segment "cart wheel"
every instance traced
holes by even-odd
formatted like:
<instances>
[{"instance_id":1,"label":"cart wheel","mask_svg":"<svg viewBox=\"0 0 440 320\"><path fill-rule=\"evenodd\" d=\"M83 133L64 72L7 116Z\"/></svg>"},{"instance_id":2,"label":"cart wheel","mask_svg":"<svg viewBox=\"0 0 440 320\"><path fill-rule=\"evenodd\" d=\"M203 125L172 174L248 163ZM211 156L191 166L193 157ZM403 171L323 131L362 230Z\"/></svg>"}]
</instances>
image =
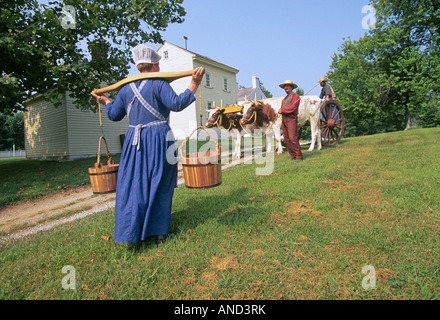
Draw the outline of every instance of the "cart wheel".
<instances>
[{"instance_id":1,"label":"cart wheel","mask_svg":"<svg viewBox=\"0 0 440 320\"><path fill-rule=\"evenodd\" d=\"M336 100L330 100L325 102L321 108L321 115L320 119L321 135L322 142L324 146L330 146L338 144L342 137L344 126L344 117L342 108Z\"/></svg>"}]
</instances>

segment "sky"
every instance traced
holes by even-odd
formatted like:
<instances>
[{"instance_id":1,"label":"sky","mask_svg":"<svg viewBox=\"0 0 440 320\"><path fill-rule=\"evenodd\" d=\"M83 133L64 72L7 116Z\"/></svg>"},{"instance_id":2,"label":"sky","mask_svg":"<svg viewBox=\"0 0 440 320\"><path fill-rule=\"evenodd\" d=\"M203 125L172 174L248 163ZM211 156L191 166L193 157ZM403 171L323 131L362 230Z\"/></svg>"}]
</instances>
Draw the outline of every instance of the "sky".
<instances>
[{"instance_id":1,"label":"sky","mask_svg":"<svg viewBox=\"0 0 440 320\"><path fill-rule=\"evenodd\" d=\"M319 95L321 86L315 87L319 79L329 71L333 56L346 39L358 40L368 31L365 27L365 21L371 13L363 8L369 4L369 0L207 0L184 0L182 4L187 13L183 24L170 24L165 32L161 33L164 40L184 48L185 44L184 36L188 37L187 44L188 50L209 57L239 70L237 77L238 86L252 87L252 77L257 76L266 88L276 97L285 96L284 91L278 86L286 80L291 80L306 92L316 87L308 94ZM161 44L148 43L150 47L157 50ZM133 65L129 75L137 73Z\"/></svg>"}]
</instances>

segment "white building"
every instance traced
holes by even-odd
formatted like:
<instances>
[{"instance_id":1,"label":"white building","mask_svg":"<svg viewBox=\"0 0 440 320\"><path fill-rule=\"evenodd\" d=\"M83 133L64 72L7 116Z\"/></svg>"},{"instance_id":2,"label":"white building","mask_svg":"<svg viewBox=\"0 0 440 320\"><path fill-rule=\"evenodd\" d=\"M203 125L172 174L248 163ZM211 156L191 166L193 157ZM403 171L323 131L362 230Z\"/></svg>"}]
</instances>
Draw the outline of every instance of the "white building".
<instances>
[{"instance_id":1,"label":"white building","mask_svg":"<svg viewBox=\"0 0 440 320\"><path fill-rule=\"evenodd\" d=\"M165 42L157 51L162 58L160 61L160 72L174 72L192 70L198 67L205 67L205 75L199 90L196 94L196 101L187 108L181 112L171 112L170 117L170 126L177 140L185 139L197 126L205 126L207 120L208 110L214 107L237 104L237 96L238 96L236 76L239 70L205 56L201 55L167 42ZM178 95L187 89L191 81L191 77L185 77L172 82L171 85Z\"/></svg>"},{"instance_id":2,"label":"white building","mask_svg":"<svg viewBox=\"0 0 440 320\"><path fill-rule=\"evenodd\" d=\"M74 104L68 92L64 92L62 99L62 104L57 108L51 103L44 99L44 95L38 94L23 103L26 107L24 114L25 142L26 158L40 160L72 160L80 158L97 157L99 138L104 132L104 134L110 153L115 154L121 153L122 147L122 137L126 132L129 125L127 116L122 121L114 122L109 120L105 112L105 105L101 105L102 119L102 131L100 125L99 114L91 111L78 109ZM101 163L107 162L105 146L101 145ZM91 162L92 167L95 162Z\"/></svg>"}]
</instances>

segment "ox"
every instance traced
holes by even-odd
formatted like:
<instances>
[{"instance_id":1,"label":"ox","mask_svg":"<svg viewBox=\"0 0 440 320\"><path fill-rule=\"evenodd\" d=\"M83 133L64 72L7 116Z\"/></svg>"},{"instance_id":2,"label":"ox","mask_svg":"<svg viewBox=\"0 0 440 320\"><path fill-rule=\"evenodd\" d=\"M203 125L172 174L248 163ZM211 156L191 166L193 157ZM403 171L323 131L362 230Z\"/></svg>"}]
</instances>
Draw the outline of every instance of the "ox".
<instances>
[{"instance_id":1,"label":"ox","mask_svg":"<svg viewBox=\"0 0 440 320\"><path fill-rule=\"evenodd\" d=\"M241 117L242 119L242 114L238 112L224 114L225 109L221 108L216 108L209 110L208 120L206 124L206 128L221 127L226 129L229 133L234 142L235 148L234 147L233 157L240 158L241 154L241 140L243 127L240 123Z\"/></svg>"},{"instance_id":2,"label":"ox","mask_svg":"<svg viewBox=\"0 0 440 320\"><path fill-rule=\"evenodd\" d=\"M249 101L244 103L243 116L241 123L244 125L248 125L253 122L255 122L266 130L271 129L276 140L276 149L278 153L282 153L281 136L281 127L282 117L278 113L284 98L271 98L258 101ZM310 147L307 151L313 151L316 143L318 151L322 149L321 139L321 133L319 124L320 120L321 99L316 96L302 96L301 99L298 112L298 130L309 122L311 127L311 131L312 139ZM272 108L277 116L273 121L267 115L272 113L268 110ZM257 121L260 117L261 121Z\"/></svg>"},{"instance_id":3,"label":"ox","mask_svg":"<svg viewBox=\"0 0 440 320\"><path fill-rule=\"evenodd\" d=\"M243 116L242 112L228 113L223 113L226 111L222 108L210 109L208 121L206 124L206 128L219 127L223 127L229 132L234 142L234 148L233 157L240 158L241 156L241 139L244 134L254 134L257 130L261 130L263 134L267 135L266 144L266 152L272 152L272 144L274 132L280 132L280 127L276 131L272 130L271 124L276 120L277 115L273 109L265 107L263 109L264 113L259 117L255 118L253 122L246 124L240 123ZM282 152L282 147L280 142L279 154ZM276 136L277 141L280 141L280 135ZM281 126L277 122L275 126Z\"/></svg>"}]
</instances>

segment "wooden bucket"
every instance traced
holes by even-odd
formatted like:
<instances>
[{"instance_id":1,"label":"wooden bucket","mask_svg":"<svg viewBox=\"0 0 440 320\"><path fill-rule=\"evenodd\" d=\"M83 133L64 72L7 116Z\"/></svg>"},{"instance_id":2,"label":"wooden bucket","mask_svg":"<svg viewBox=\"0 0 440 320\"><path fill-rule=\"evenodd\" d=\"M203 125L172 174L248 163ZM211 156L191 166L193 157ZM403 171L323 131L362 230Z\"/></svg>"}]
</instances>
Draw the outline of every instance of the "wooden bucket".
<instances>
[{"instance_id":1,"label":"wooden bucket","mask_svg":"<svg viewBox=\"0 0 440 320\"><path fill-rule=\"evenodd\" d=\"M97 157L97 161L93 167L88 169L92 188L93 194L102 194L111 193L116 191L117 173L118 172L119 164L115 164L110 155L105 138L102 135L99 140L99 147ZM102 165L100 161L101 151L101 141L104 140L107 156L108 158L107 165Z\"/></svg>"},{"instance_id":2,"label":"wooden bucket","mask_svg":"<svg viewBox=\"0 0 440 320\"><path fill-rule=\"evenodd\" d=\"M179 148L179 154L181 158L184 177L186 187L190 188L201 189L219 186L222 182L221 155L221 148L215 140L204 127L198 127L188 136ZM202 129L206 131L216 146L216 151L199 152L187 154L184 149L189 139L197 129Z\"/></svg>"}]
</instances>

